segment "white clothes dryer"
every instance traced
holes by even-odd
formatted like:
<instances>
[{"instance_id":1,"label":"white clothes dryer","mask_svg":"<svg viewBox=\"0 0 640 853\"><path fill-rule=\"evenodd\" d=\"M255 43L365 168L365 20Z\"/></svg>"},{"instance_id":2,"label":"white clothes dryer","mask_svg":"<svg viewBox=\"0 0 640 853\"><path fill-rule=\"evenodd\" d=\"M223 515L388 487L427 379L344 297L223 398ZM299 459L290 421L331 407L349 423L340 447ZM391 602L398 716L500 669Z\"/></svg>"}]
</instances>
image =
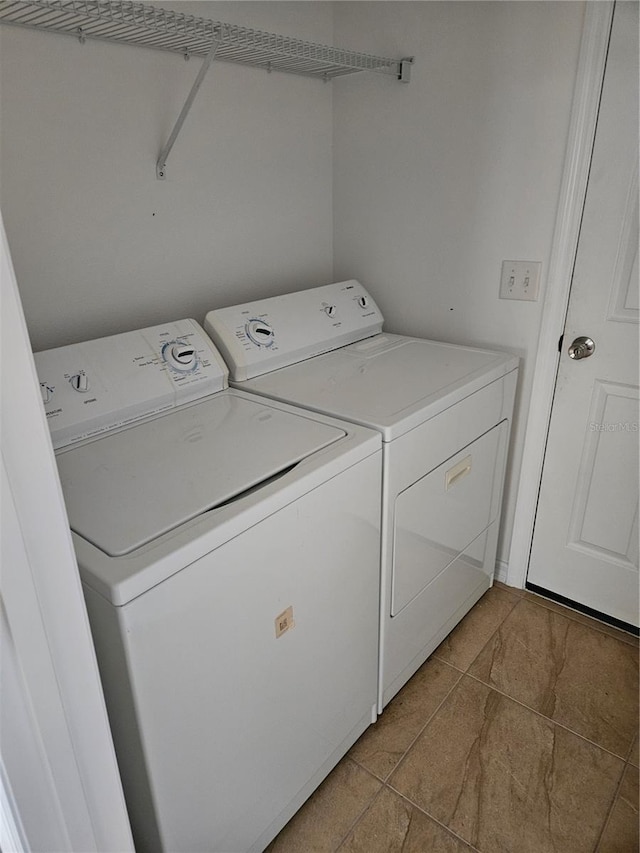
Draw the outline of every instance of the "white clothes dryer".
<instances>
[{"instance_id":1,"label":"white clothes dryer","mask_svg":"<svg viewBox=\"0 0 640 853\"><path fill-rule=\"evenodd\" d=\"M516 356L381 332L384 318L363 285L352 280L209 312L204 325L228 363L231 385L271 399L287 402L378 430L383 440L382 554L379 712L493 582L502 491L518 367Z\"/></svg>"},{"instance_id":2,"label":"white clothes dryer","mask_svg":"<svg viewBox=\"0 0 640 853\"><path fill-rule=\"evenodd\" d=\"M50 426L137 851L261 852L375 717L379 599L381 440L373 431L227 388L227 369L209 339L194 321L186 320L36 354L36 363Z\"/></svg>"}]
</instances>

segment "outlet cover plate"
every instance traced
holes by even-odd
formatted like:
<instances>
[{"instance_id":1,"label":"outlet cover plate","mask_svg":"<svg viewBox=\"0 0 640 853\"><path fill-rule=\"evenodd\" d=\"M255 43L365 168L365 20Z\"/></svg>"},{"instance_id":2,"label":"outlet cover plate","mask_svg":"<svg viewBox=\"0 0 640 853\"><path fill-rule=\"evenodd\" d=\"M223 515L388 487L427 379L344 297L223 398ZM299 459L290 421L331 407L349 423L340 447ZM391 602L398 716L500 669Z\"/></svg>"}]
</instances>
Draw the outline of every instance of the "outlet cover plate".
<instances>
[{"instance_id":1,"label":"outlet cover plate","mask_svg":"<svg viewBox=\"0 0 640 853\"><path fill-rule=\"evenodd\" d=\"M519 261L505 260L502 264L499 298L529 301L538 301L541 261Z\"/></svg>"}]
</instances>

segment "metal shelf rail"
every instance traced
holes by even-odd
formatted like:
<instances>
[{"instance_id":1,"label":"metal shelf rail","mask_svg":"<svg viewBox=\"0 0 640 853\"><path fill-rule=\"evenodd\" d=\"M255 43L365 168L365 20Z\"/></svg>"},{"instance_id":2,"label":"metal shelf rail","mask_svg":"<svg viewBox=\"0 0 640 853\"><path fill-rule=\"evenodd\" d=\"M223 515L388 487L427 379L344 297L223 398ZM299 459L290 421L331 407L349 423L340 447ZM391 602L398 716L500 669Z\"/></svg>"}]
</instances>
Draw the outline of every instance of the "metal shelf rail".
<instances>
[{"instance_id":1,"label":"metal shelf rail","mask_svg":"<svg viewBox=\"0 0 640 853\"><path fill-rule=\"evenodd\" d=\"M204 57L204 61L170 137L158 159L156 174L159 179L164 179L166 160L212 59L251 65L270 71L279 71L318 78L327 81L340 76L364 71L390 75L403 82L409 81L412 58L393 59L339 49L244 27L232 25L127 0L0 0L0 23L71 35L81 40L96 39L117 42L180 53L187 58L194 56Z\"/></svg>"}]
</instances>

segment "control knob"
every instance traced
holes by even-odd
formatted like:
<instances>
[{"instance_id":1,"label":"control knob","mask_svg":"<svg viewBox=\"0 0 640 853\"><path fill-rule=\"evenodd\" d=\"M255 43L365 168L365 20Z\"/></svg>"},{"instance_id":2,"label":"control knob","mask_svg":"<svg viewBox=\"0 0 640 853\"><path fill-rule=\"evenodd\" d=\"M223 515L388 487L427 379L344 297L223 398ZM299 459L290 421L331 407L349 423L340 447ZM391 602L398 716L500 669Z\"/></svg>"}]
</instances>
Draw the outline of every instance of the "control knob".
<instances>
[{"instance_id":1,"label":"control knob","mask_svg":"<svg viewBox=\"0 0 640 853\"><path fill-rule=\"evenodd\" d=\"M267 323L261 320L253 319L248 322L246 326L246 333L251 342L258 346L265 347L271 346L275 337L274 329Z\"/></svg>"},{"instance_id":2,"label":"control knob","mask_svg":"<svg viewBox=\"0 0 640 853\"><path fill-rule=\"evenodd\" d=\"M46 382L40 382L40 389L43 403L46 404L50 402L53 390L50 386L48 386Z\"/></svg>"},{"instance_id":3,"label":"control knob","mask_svg":"<svg viewBox=\"0 0 640 853\"><path fill-rule=\"evenodd\" d=\"M192 345L174 341L165 345L162 352L163 357L166 363L175 370L186 373L194 370L197 365L197 354L196 350Z\"/></svg>"},{"instance_id":4,"label":"control knob","mask_svg":"<svg viewBox=\"0 0 640 853\"><path fill-rule=\"evenodd\" d=\"M84 372L80 372L70 377L70 383L74 390L81 393L86 393L89 389L89 383L88 378Z\"/></svg>"},{"instance_id":5,"label":"control knob","mask_svg":"<svg viewBox=\"0 0 640 853\"><path fill-rule=\"evenodd\" d=\"M335 316L337 312L337 308L336 305L331 304L333 305L329 305L325 306L324 310L327 316L331 318Z\"/></svg>"},{"instance_id":6,"label":"control knob","mask_svg":"<svg viewBox=\"0 0 640 853\"><path fill-rule=\"evenodd\" d=\"M359 306L364 309L368 307L368 300L367 296L363 295L362 295L358 297L357 301Z\"/></svg>"}]
</instances>

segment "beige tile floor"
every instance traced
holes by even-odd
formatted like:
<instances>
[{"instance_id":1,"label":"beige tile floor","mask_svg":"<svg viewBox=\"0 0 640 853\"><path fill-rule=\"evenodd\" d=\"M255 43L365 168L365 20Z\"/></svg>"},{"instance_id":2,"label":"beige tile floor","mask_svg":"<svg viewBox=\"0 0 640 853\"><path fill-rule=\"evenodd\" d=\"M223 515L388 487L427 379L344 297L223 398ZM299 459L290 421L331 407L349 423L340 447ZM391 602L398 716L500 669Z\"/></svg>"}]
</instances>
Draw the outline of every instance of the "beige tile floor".
<instances>
[{"instance_id":1,"label":"beige tile floor","mask_svg":"<svg viewBox=\"0 0 640 853\"><path fill-rule=\"evenodd\" d=\"M269 853L460 853L464 851L519 853L638 853L638 639L536 596L495 584L407 684L268 848Z\"/></svg>"}]
</instances>

